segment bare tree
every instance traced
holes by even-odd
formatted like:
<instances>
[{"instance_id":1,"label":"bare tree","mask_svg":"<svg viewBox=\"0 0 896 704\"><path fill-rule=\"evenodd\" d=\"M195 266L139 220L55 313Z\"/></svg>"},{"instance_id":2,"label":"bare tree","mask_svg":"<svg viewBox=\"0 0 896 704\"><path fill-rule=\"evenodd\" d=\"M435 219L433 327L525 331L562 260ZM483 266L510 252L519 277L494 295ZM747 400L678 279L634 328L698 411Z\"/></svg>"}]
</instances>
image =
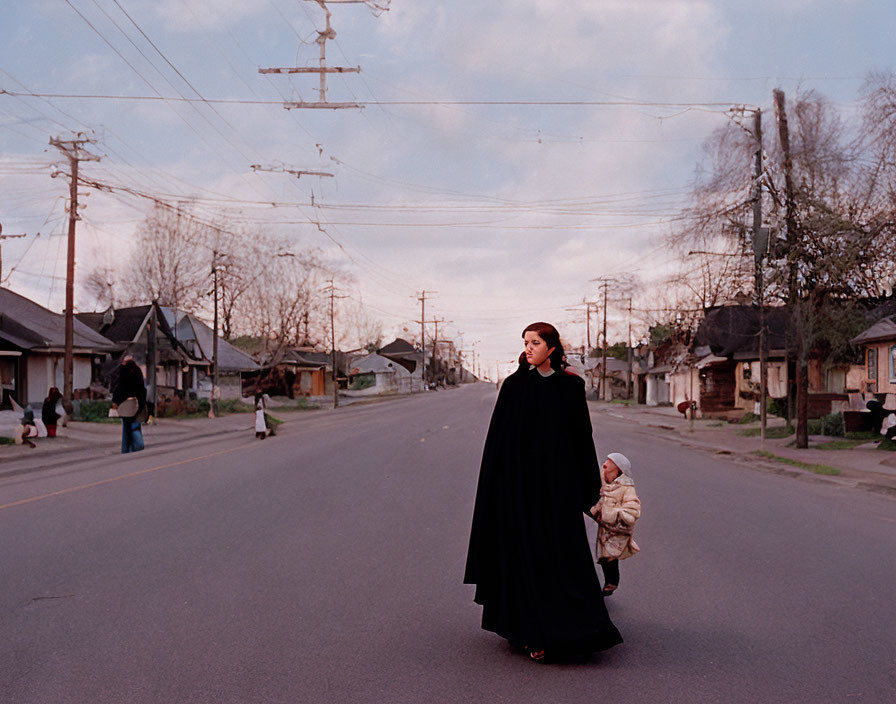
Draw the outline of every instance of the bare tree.
<instances>
[{"instance_id":1,"label":"bare tree","mask_svg":"<svg viewBox=\"0 0 896 704\"><path fill-rule=\"evenodd\" d=\"M201 308L208 288L208 274L212 265L208 246L209 227L193 216L188 207L173 208L158 203L139 227L136 234L136 247L131 256L126 276L122 277L122 286L125 296L136 302L156 300L161 304L184 310L193 311Z\"/></svg>"},{"instance_id":2,"label":"bare tree","mask_svg":"<svg viewBox=\"0 0 896 704\"><path fill-rule=\"evenodd\" d=\"M82 283L84 288L90 296L95 307L102 309L114 308L116 304L116 295L117 285L115 269L108 265L97 265L88 272Z\"/></svg>"},{"instance_id":3,"label":"bare tree","mask_svg":"<svg viewBox=\"0 0 896 704\"><path fill-rule=\"evenodd\" d=\"M340 317L340 327L343 331L340 337L341 343L351 348L364 348L371 352L383 346L383 325L381 321L372 316L361 300L352 299L347 305L343 305Z\"/></svg>"},{"instance_id":4,"label":"bare tree","mask_svg":"<svg viewBox=\"0 0 896 704\"><path fill-rule=\"evenodd\" d=\"M316 252L294 253L275 250L261 257L264 264L263 273L252 279L246 291L236 303L234 313L241 332L262 339L263 353L268 359L278 359L288 347L297 345L304 341L306 329L325 332L325 305L319 291L328 273Z\"/></svg>"}]
</instances>

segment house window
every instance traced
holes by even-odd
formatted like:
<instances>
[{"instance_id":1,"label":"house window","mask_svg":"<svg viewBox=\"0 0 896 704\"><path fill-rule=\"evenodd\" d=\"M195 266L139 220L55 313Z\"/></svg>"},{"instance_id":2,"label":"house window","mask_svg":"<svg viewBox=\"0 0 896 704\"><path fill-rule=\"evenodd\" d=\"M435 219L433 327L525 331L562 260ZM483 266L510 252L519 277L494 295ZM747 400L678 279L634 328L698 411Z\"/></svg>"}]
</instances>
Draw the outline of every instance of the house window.
<instances>
[{"instance_id":1,"label":"house window","mask_svg":"<svg viewBox=\"0 0 896 704\"><path fill-rule=\"evenodd\" d=\"M889 378L890 382L896 383L896 345L891 345L889 348L889 360L888 364L889 372Z\"/></svg>"}]
</instances>

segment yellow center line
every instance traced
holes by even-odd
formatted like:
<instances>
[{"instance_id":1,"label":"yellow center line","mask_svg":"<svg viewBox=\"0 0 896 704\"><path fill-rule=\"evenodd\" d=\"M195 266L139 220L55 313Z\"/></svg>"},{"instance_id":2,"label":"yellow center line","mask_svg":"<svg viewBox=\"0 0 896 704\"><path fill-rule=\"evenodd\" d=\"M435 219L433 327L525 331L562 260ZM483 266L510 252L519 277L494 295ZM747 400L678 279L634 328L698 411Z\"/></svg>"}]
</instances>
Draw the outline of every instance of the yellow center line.
<instances>
[{"instance_id":1,"label":"yellow center line","mask_svg":"<svg viewBox=\"0 0 896 704\"><path fill-rule=\"evenodd\" d=\"M0 510L6 509L58 496L91 488L109 483L131 478L150 473L237 451L254 445L254 443L248 443L236 447L211 453L203 456L194 457L125 474L94 482L52 492L0 505Z\"/></svg>"}]
</instances>

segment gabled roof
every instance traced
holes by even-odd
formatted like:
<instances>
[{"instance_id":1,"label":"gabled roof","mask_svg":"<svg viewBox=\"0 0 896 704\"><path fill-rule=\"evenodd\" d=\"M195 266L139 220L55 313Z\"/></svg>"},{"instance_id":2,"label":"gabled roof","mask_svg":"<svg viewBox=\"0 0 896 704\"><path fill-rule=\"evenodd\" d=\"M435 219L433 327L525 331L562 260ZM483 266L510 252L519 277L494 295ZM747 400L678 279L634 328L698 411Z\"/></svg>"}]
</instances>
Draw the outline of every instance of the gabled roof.
<instances>
[{"instance_id":1,"label":"gabled roof","mask_svg":"<svg viewBox=\"0 0 896 704\"><path fill-rule=\"evenodd\" d=\"M24 297L8 289L0 288L0 338L13 345L22 349L56 349L65 347L65 317L61 314L55 313ZM73 345L75 349L85 349L98 352L111 352L121 348L110 340L91 329L75 317Z\"/></svg>"},{"instance_id":2,"label":"gabled roof","mask_svg":"<svg viewBox=\"0 0 896 704\"><path fill-rule=\"evenodd\" d=\"M350 373L384 373L393 372L401 376L410 376L410 372L402 365L397 362L375 353L372 353L355 361L352 365Z\"/></svg>"},{"instance_id":3,"label":"gabled roof","mask_svg":"<svg viewBox=\"0 0 896 704\"><path fill-rule=\"evenodd\" d=\"M379 355L401 355L416 352L415 348L407 341L401 338L395 338L397 339L376 351Z\"/></svg>"},{"instance_id":4,"label":"gabled roof","mask_svg":"<svg viewBox=\"0 0 896 704\"><path fill-rule=\"evenodd\" d=\"M218 341L218 367L220 371L252 371L260 369L259 365L248 355L232 345L219 336ZM203 322L191 314L184 314L193 329L196 341L204 358L209 361L213 361L214 331Z\"/></svg>"},{"instance_id":5,"label":"gabled roof","mask_svg":"<svg viewBox=\"0 0 896 704\"><path fill-rule=\"evenodd\" d=\"M114 309L111 311L112 323L105 323L107 312L83 313L76 314L76 318L110 340L122 344L127 344L135 342L152 308L151 304L146 305ZM161 332L170 339L174 341L174 335L161 306L162 315L157 315L157 324Z\"/></svg>"},{"instance_id":6,"label":"gabled roof","mask_svg":"<svg viewBox=\"0 0 896 704\"><path fill-rule=\"evenodd\" d=\"M748 357L748 353L755 353L758 357L760 324L760 312L757 306L747 305L719 306L708 310L695 335L694 346L708 346L714 356L731 357L736 353L741 357ZM786 347L788 329L792 326L790 311L783 307L766 307L764 316L767 335L767 344L769 349L781 349Z\"/></svg>"},{"instance_id":7,"label":"gabled roof","mask_svg":"<svg viewBox=\"0 0 896 704\"><path fill-rule=\"evenodd\" d=\"M896 323L893 316L884 318L880 320L851 340L852 344L859 344L892 339L896 339Z\"/></svg>"}]
</instances>

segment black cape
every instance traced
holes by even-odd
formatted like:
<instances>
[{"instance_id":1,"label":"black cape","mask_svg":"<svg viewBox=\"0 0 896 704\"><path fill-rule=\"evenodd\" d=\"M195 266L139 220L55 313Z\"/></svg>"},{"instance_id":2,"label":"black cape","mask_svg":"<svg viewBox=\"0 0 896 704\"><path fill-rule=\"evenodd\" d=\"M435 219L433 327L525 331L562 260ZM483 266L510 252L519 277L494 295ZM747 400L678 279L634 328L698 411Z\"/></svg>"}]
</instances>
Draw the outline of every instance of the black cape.
<instances>
[{"instance_id":1,"label":"black cape","mask_svg":"<svg viewBox=\"0 0 896 704\"><path fill-rule=\"evenodd\" d=\"M482 627L518 644L538 649L593 651L608 648L623 641L605 608L582 516L599 500L600 476L582 379L560 371L544 378L538 371L522 367L503 382L491 420L482 459L464 582L476 585L474 601L483 606Z\"/></svg>"}]
</instances>

